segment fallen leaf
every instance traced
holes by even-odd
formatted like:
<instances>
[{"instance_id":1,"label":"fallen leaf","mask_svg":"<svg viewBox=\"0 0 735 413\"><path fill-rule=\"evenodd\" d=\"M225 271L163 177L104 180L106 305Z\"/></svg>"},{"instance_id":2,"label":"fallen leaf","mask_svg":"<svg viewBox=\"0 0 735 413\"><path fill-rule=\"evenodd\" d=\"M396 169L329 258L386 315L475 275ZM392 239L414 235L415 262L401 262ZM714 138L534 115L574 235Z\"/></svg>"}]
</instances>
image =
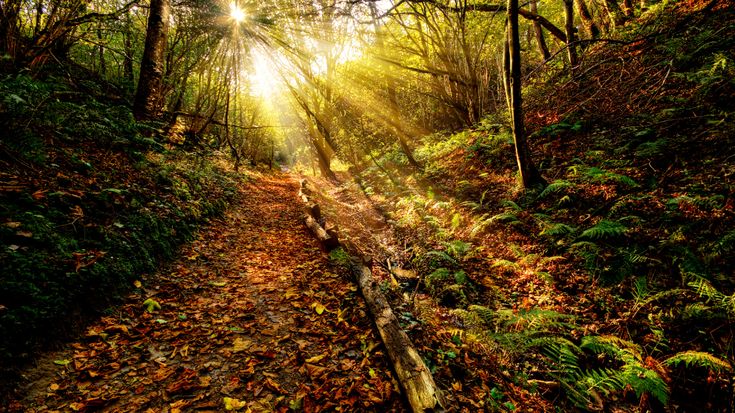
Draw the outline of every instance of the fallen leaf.
<instances>
[{"instance_id":1,"label":"fallen leaf","mask_svg":"<svg viewBox=\"0 0 735 413\"><path fill-rule=\"evenodd\" d=\"M146 311L150 313L152 313L156 311L157 310L161 310L161 305L156 301L150 298L143 302L143 306L144 306Z\"/></svg>"},{"instance_id":2,"label":"fallen leaf","mask_svg":"<svg viewBox=\"0 0 735 413\"><path fill-rule=\"evenodd\" d=\"M286 392L276 383L271 379L269 378L265 380L265 385L272 390L277 392L279 393L286 394Z\"/></svg>"},{"instance_id":3,"label":"fallen leaf","mask_svg":"<svg viewBox=\"0 0 735 413\"><path fill-rule=\"evenodd\" d=\"M16 235L19 236L27 238L31 238L33 237L33 233L29 231L25 231L21 230L16 232Z\"/></svg>"},{"instance_id":4,"label":"fallen leaf","mask_svg":"<svg viewBox=\"0 0 735 413\"><path fill-rule=\"evenodd\" d=\"M173 403L168 404L170 408L169 412L172 413L181 413L183 409L187 407L190 403L189 401L181 399Z\"/></svg>"},{"instance_id":5,"label":"fallen leaf","mask_svg":"<svg viewBox=\"0 0 735 413\"><path fill-rule=\"evenodd\" d=\"M72 362L68 359L61 359L59 360L54 360L54 364L62 366L65 366Z\"/></svg>"},{"instance_id":6,"label":"fallen leaf","mask_svg":"<svg viewBox=\"0 0 735 413\"><path fill-rule=\"evenodd\" d=\"M326 368L321 366L306 363L305 365L307 373L312 380L313 380L323 375L327 370Z\"/></svg>"},{"instance_id":7,"label":"fallen leaf","mask_svg":"<svg viewBox=\"0 0 735 413\"><path fill-rule=\"evenodd\" d=\"M230 410L238 410L246 406L247 403L243 401L236 399L228 397L224 397L224 401L225 409L229 411Z\"/></svg>"},{"instance_id":8,"label":"fallen leaf","mask_svg":"<svg viewBox=\"0 0 735 413\"><path fill-rule=\"evenodd\" d=\"M12 229L15 229L21 226L21 222L7 222L3 224L5 226Z\"/></svg>"},{"instance_id":9,"label":"fallen leaf","mask_svg":"<svg viewBox=\"0 0 735 413\"><path fill-rule=\"evenodd\" d=\"M133 283L133 284L135 287L136 288L141 288L142 286L142 285L141 281L137 280L136 279Z\"/></svg>"},{"instance_id":10,"label":"fallen leaf","mask_svg":"<svg viewBox=\"0 0 735 413\"><path fill-rule=\"evenodd\" d=\"M234 340L232 352L241 352L247 350L251 345L252 344L250 340L238 337Z\"/></svg>"},{"instance_id":11,"label":"fallen leaf","mask_svg":"<svg viewBox=\"0 0 735 413\"><path fill-rule=\"evenodd\" d=\"M316 363L326 357L326 354L322 354L322 355L315 356L305 360L306 363Z\"/></svg>"},{"instance_id":12,"label":"fallen leaf","mask_svg":"<svg viewBox=\"0 0 735 413\"><path fill-rule=\"evenodd\" d=\"M321 315L326 309L326 307L322 304L317 302L313 304L312 305L312 306L317 314Z\"/></svg>"}]
</instances>

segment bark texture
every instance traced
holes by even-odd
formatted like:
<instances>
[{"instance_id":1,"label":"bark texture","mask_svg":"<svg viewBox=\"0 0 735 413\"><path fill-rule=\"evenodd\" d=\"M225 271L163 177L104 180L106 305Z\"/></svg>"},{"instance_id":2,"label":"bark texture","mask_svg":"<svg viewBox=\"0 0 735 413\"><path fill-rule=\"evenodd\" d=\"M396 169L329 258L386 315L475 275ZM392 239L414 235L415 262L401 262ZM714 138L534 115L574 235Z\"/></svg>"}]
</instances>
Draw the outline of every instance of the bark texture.
<instances>
[{"instance_id":1,"label":"bark texture","mask_svg":"<svg viewBox=\"0 0 735 413\"><path fill-rule=\"evenodd\" d=\"M138 85L133 108L133 114L137 120L146 120L154 118L161 109L162 98L161 94L167 33L170 10L169 0L151 0L148 21L145 46L142 60Z\"/></svg>"},{"instance_id":2,"label":"bark texture","mask_svg":"<svg viewBox=\"0 0 735 413\"><path fill-rule=\"evenodd\" d=\"M522 106L521 81L522 77L521 71L518 14L518 0L508 0L507 10L508 14L506 66L506 83L509 94L508 99L512 122L512 128L515 147L515 153L521 181L524 188L530 188L536 185L545 183L532 161L525 134Z\"/></svg>"}]
</instances>

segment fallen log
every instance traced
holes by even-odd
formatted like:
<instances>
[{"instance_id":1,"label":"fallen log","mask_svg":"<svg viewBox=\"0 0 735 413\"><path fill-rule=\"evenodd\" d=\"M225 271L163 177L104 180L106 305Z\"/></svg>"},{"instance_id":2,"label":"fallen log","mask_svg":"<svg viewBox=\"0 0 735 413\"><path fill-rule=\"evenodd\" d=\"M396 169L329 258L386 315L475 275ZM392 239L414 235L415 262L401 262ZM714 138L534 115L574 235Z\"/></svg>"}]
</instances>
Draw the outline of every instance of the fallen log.
<instances>
[{"instance_id":1,"label":"fallen log","mask_svg":"<svg viewBox=\"0 0 735 413\"><path fill-rule=\"evenodd\" d=\"M304 203L304 208L305 212L319 222L321 222L322 219L321 212L319 205L312 201L308 200L308 197Z\"/></svg>"},{"instance_id":2,"label":"fallen log","mask_svg":"<svg viewBox=\"0 0 735 413\"><path fill-rule=\"evenodd\" d=\"M440 412L444 411L441 394L429 370L414 347L407 335L402 329L387 300L377 286L372 276L372 271L358 258L352 257L352 272L370 312L398 377L398 381L404 392L413 412L418 413ZM321 225L324 221L319 206L308 198L307 180L302 180L300 184L299 196L305 205L306 213L304 218L306 225L327 250L331 250L340 246L336 227L325 228Z\"/></svg>"},{"instance_id":3,"label":"fallen log","mask_svg":"<svg viewBox=\"0 0 735 413\"><path fill-rule=\"evenodd\" d=\"M319 223L315 218L308 214L307 213L304 217L305 224L314 235L328 251L329 251L339 246L339 242L337 238L329 234Z\"/></svg>"},{"instance_id":4,"label":"fallen log","mask_svg":"<svg viewBox=\"0 0 735 413\"><path fill-rule=\"evenodd\" d=\"M391 360L399 382L403 389L413 412L436 412L443 411L441 392L434 381L432 375L408 337L401 327L390 306L373 279L371 270L357 259L352 260L352 270L370 312L373 316L377 328Z\"/></svg>"}]
</instances>

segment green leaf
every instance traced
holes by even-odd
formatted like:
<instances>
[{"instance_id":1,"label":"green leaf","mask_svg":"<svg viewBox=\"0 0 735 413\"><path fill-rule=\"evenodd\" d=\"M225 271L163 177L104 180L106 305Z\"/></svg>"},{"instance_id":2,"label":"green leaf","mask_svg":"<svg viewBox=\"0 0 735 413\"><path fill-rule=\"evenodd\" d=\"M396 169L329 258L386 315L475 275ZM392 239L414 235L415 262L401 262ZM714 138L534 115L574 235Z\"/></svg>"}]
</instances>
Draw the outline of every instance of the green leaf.
<instances>
[{"instance_id":1,"label":"green leaf","mask_svg":"<svg viewBox=\"0 0 735 413\"><path fill-rule=\"evenodd\" d=\"M158 310L162 310L160 304L156 301L150 298L143 302L144 307L147 312L152 313Z\"/></svg>"}]
</instances>

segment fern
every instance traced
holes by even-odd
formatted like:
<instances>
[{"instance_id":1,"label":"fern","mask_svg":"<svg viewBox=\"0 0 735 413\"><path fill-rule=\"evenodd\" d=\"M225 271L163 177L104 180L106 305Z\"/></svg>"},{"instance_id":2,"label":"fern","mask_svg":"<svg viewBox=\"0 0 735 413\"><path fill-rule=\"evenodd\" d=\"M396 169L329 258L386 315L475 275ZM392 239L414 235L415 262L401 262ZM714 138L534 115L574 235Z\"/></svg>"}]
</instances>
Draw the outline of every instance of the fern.
<instances>
[{"instance_id":1,"label":"fern","mask_svg":"<svg viewBox=\"0 0 735 413\"><path fill-rule=\"evenodd\" d=\"M483 231L492 224L492 218L489 218L489 214L483 214L473 225L470 231L471 236L474 236Z\"/></svg>"},{"instance_id":2,"label":"fern","mask_svg":"<svg viewBox=\"0 0 735 413\"><path fill-rule=\"evenodd\" d=\"M635 156L641 158L652 158L657 157L662 155L668 144L668 142L665 138L661 138L654 141L641 143L635 150Z\"/></svg>"},{"instance_id":3,"label":"fern","mask_svg":"<svg viewBox=\"0 0 735 413\"><path fill-rule=\"evenodd\" d=\"M543 199L548 196L555 193L563 191L574 186L574 184L566 180L555 180L555 181L546 186L546 188L538 195L538 199Z\"/></svg>"},{"instance_id":4,"label":"fern","mask_svg":"<svg viewBox=\"0 0 735 413\"><path fill-rule=\"evenodd\" d=\"M584 336L580 345L580 348L589 350L595 353L600 354L604 353L617 358L623 357L624 355L629 354L640 360L641 347L636 344L613 335L606 335L602 336Z\"/></svg>"},{"instance_id":5,"label":"fern","mask_svg":"<svg viewBox=\"0 0 735 413\"><path fill-rule=\"evenodd\" d=\"M425 278L425 284L428 289L432 291L436 290L437 284L438 284L449 279L451 275L450 271L445 268L438 268L430 274Z\"/></svg>"},{"instance_id":6,"label":"fern","mask_svg":"<svg viewBox=\"0 0 735 413\"><path fill-rule=\"evenodd\" d=\"M735 316L735 294L731 295L726 295L722 293L713 286L710 281L700 276L693 274L687 274L688 277L692 279L692 281L688 282L688 285L693 288L698 295L706 299L710 302L714 304L720 309L726 311L731 316Z\"/></svg>"},{"instance_id":7,"label":"fern","mask_svg":"<svg viewBox=\"0 0 735 413\"><path fill-rule=\"evenodd\" d=\"M520 221L516 213L508 211L495 215L489 219L489 223L493 223L497 222L502 223L515 223Z\"/></svg>"},{"instance_id":8,"label":"fern","mask_svg":"<svg viewBox=\"0 0 735 413\"><path fill-rule=\"evenodd\" d=\"M701 196L692 197L685 195L679 196L666 201L666 205L671 209L679 208L682 203L693 205L704 211L711 211L721 209L723 208L725 199L724 196L718 194L710 197L699 197Z\"/></svg>"},{"instance_id":9,"label":"fern","mask_svg":"<svg viewBox=\"0 0 735 413\"><path fill-rule=\"evenodd\" d=\"M730 231L721 238L708 246L707 251L707 257L710 261L727 255L732 253L735 249L735 231Z\"/></svg>"},{"instance_id":10,"label":"fern","mask_svg":"<svg viewBox=\"0 0 735 413\"><path fill-rule=\"evenodd\" d=\"M458 261L464 257L472 248L472 244L459 240L452 240L454 241L446 242L442 243L446 249L447 253Z\"/></svg>"},{"instance_id":11,"label":"fern","mask_svg":"<svg viewBox=\"0 0 735 413\"><path fill-rule=\"evenodd\" d=\"M424 255L432 259L432 261L440 262L444 261L453 264L457 265L458 261L447 253L443 251L437 250L432 251L428 252Z\"/></svg>"},{"instance_id":12,"label":"fern","mask_svg":"<svg viewBox=\"0 0 735 413\"><path fill-rule=\"evenodd\" d=\"M585 176L589 179L594 182L604 182L602 183L613 182L623 184L630 187L637 187L638 185L634 180L629 177L625 175L613 173L600 168L590 167L585 170Z\"/></svg>"},{"instance_id":13,"label":"fern","mask_svg":"<svg viewBox=\"0 0 735 413\"><path fill-rule=\"evenodd\" d=\"M538 234L541 236L547 236L555 239L564 237L573 234L576 230L575 228L566 224L562 223L550 223Z\"/></svg>"},{"instance_id":14,"label":"fern","mask_svg":"<svg viewBox=\"0 0 735 413\"><path fill-rule=\"evenodd\" d=\"M509 200L504 200L500 202L500 205L505 208L517 211L522 211L522 209L518 204L513 201Z\"/></svg>"},{"instance_id":15,"label":"fern","mask_svg":"<svg viewBox=\"0 0 735 413\"><path fill-rule=\"evenodd\" d=\"M492 264L491 268L498 268L498 267L511 270L513 271L517 271L521 268L519 264L515 262L509 260L501 259L496 259L494 263Z\"/></svg>"},{"instance_id":16,"label":"fern","mask_svg":"<svg viewBox=\"0 0 735 413\"><path fill-rule=\"evenodd\" d=\"M695 366L703 367L715 372L732 372L732 365L727 361L719 358L707 352L693 351L684 351L676 354L668 358L663 363L670 366L677 366L683 363L686 367Z\"/></svg>"},{"instance_id":17,"label":"fern","mask_svg":"<svg viewBox=\"0 0 735 413\"><path fill-rule=\"evenodd\" d=\"M604 240L617 238L623 236L627 230L627 227L620 223L615 221L602 220L594 226L582 232L579 238L583 238L595 240Z\"/></svg>"}]
</instances>

